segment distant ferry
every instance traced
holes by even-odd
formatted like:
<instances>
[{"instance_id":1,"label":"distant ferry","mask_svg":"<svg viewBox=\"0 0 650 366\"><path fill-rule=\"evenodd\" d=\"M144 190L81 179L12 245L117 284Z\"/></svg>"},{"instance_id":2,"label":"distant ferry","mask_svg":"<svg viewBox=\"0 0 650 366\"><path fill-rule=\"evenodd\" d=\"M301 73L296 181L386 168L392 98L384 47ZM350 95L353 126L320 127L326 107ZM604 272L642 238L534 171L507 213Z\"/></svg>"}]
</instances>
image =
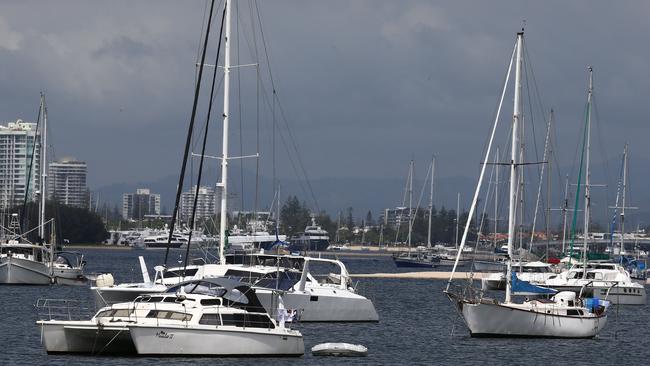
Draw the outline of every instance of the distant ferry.
<instances>
[{"instance_id":1,"label":"distant ferry","mask_svg":"<svg viewBox=\"0 0 650 366\"><path fill-rule=\"evenodd\" d=\"M297 236L292 238L289 248L290 251L325 251L329 246L329 235L327 231L316 225L315 218L312 216L312 224L306 227L303 233L298 233Z\"/></svg>"}]
</instances>

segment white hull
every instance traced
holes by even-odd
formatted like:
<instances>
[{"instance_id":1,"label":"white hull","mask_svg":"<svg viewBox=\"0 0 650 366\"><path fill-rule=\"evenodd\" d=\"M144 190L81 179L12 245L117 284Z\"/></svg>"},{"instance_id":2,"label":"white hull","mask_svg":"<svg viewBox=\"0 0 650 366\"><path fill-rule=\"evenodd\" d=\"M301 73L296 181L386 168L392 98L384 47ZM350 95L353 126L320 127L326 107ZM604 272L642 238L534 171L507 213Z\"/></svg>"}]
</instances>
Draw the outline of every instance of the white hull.
<instances>
[{"instance_id":1,"label":"white hull","mask_svg":"<svg viewBox=\"0 0 650 366\"><path fill-rule=\"evenodd\" d=\"M101 354L111 353L122 354L135 354L135 349L128 328L117 326L104 326L98 327L97 324L91 321L40 321L36 322L41 326L42 340L44 347L48 353L78 353Z\"/></svg>"},{"instance_id":2,"label":"white hull","mask_svg":"<svg viewBox=\"0 0 650 366\"><path fill-rule=\"evenodd\" d=\"M340 294L346 290L334 289L331 294L323 291L298 291L288 292L282 295L285 308L302 310L300 317L300 321L305 322L375 322L379 320L378 315L372 302L368 299L362 296L351 293ZM265 290L257 290L256 294L269 314L275 314L274 309L278 307L274 302L274 298L278 298L271 291ZM339 291L338 295L333 291Z\"/></svg>"},{"instance_id":3,"label":"white hull","mask_svg":"<svg viewBox=\"0 0 650 366\"><path fill-rule=\"evenodd\" d=\"M139 355L171 355L178 356L185 355L200 356L236 356L240 355L253 356L302 356L304 352L304 343L300 333L278 329L260 329L250 328L245 331L225 326L204 326L200 328L195 328L164 326L152 326L139 325L129 327L132 339Z\"/></svg>"},{"instance_id":4,"label":"white hull","mask_svg":"<svg viewBox=\"0 0 650 366\"><path fill-rule=\"evenodd\" d=\"M57 284L66 285L82 285L87 283L87 278L84 276L82 268L54 268L53 273L54 280Z\"/></svg>"},{"instance_id":5,"label":"white hull","mask_svg":"<svg viewBox=\"0 0 650 366\"><path fill-rule=\"evenodd\" d=\"M535 311L521 309L509 304L481 303L471 303L463 302L460 306L463 317L470 331L471 336L476 337L545 337L568 338L591 338L597 335L606 324L606 316L595 317L584 317L548 314Z\"/></svg>"},{"instance_id":6,"label":"white hull","mask_svg":"<svg viewBox=\"0 0 650 366\"><path fill-rule=\"evenodd\" d=\"M9 256L0 258L0 284L11 284L34 285L47 285L51 283L50 270L48 266L45 263L24 259Z\"/></svg>"}]
</instances>

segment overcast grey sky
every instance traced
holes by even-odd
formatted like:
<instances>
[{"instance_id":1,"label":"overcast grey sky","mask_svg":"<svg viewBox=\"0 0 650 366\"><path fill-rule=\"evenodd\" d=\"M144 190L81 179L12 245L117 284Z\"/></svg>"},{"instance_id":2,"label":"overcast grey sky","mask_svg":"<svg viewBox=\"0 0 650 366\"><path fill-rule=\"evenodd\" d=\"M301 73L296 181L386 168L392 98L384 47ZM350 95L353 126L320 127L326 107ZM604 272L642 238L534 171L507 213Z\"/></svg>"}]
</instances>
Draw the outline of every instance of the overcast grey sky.
<instances>
[{"instance_id":1,"label":"overcast grey sky","mask_svg":"<svg viewBox=\"0 0 650 366\"><path fill-rule=\"evenodd\" d=\"M544 105L555 108L558 125L558 151L570 166L586 96L587 65L594 64L599 122L607 156L619 155L624 142L630 142L634 158L650 159L648 139L649 31L650 2L644 1L309 1L258 1L275 83L311 178L346 177L403 177L413 154L422 167L433 152L439 157L439 176L476 176L480 156L517 31L525 18L527 48ZM72 155L89 163L89 184L96 187L113 183L155 179L178 172L193 93L194 71L205 1L5 1L0 4L0 122L18 119L35 120L40 90L46 91L55 155ZM254 70L241 70L242 95L242 107L244 154L255 150ZM262 117L264 175L270 175L269 116ZM239 151L238 105L233 102L233 154ZM294 176L282 148L278 148L279 176ZM241 1L242 33L248 17L248 1ZM252 60L242 45L241 63ZM215 133L213 153L221 149Z\"/></svg>"}]
</instances>

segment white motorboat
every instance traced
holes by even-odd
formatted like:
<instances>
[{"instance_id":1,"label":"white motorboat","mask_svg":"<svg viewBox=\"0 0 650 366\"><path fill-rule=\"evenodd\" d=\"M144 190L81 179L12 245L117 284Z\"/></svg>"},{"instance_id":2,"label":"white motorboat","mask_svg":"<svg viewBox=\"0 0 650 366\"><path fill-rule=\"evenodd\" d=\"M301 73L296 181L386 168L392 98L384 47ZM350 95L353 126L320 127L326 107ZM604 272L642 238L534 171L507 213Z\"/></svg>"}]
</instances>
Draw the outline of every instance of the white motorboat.
<instances>
[{"instance_id":1,"label":"white motorboat","mask_svg":"<svg viewBox=\"0 0 650 366\"><path fill-rule=\"evenodd\" d=\"M577 293L581 293L586 296L591 296L605 299L614 304L627 305L645 305L647 302L647 298L645 286L633 280L630 275L623 267L616 263L588 262L586 267L582 264L576 264L570 269L550 278L540 285L562 291L572 291Z\"/></svg>"},{"instance_id":2,"label":"white motorboat","mask_svg":"<svg viewBox=\"0 0 650 366\"><path fill-rule=\"evenodd\" d=\"M537 261L535 262L531 262L512 264L513 270L516 271L517 277L521 280L537 285L543 285L548 279L557 276L550 264ZM506 277L505 273L492 273L481 279L483 290L505 290L506 284Z\"/></svg>"},{"instance_id":3,"label":"white motorboat","mask_svg":"<svg viewBox=\"0 0 650 366\"><path fill-rule=\"evenodd\" d=\"M315 217L311 216L311 225L307 226L304 231L291 238L289 249L291 251L303 252L312 251L324 251L328 249L330 243L329 240L329 233L320 226L316 224Z\"/></svg>"},{"instance_id":4,"label":"white motorboat","mask_svg":"<svg viewBox=\"0 0 650 366\"><path fill-rule=\"evenodd\" d=\"M52 281L50 263L50 249L42 245L38 245L29 243L22 243L16 240L9 240L5 243L0 243L0 284L39 285L49 285Z\"/></svg>"},{"instance_id":5,"label":"white motorboat","mask_svg":"<svg viewBox=\"0 0 650 366\"><path fill-rule=\"evenodd\" d=\"M146 315L145 319L137 321L128 326L132 340L139 355L169 355L216 356L302 356L304 352L303 338L299 331L288 328L283 321L278 323L267 314L255 296L255 291L233 280L230 288L224 287L224 279L205 279L172 287L164 296L153 296L141 299L149 304L154 298L161 297L160 303ZM166 300L171 294L173 301Z\"/></svg>"},{"instance_id":6,"label":"white motorboat","mask_svg":"<svg viewBox=\"0 0 650 366\"><path fill-rule=\"evenodd\" d=\"M519 140L519 130L522 116L521 111L521 99L523 56L523 31L516 34L516 45L510 63L499 105L500 112L513 63L515 67L515 77L514 106L511 135L510 179L509 189L508 252L506 259L506 288L504 301L484 297L482 292L465 291L454 293L450 289L456 266L454 266L445 292L459 312L473 337L546 337L569 338L590 338L596 336L605 326L607 318L606 311L608 302L597 299L584 299L577 297L575 293L566 291L555 294L551 299L537 299L520 302L512 300L512 295L524 291L528 293L549 294L552 290L535 286L520 280L513 270L512 261L516 226L517 188L520 178L522 163L519 158L524 155ZM465 243L477 202L499 117L497 113L472 203L463 235L457 260L458 261ZM587 109L588 117L591 109L592 89L591 68ZM591 119L587 118L587 126ZM587 179L586 186L590 185Z\"/></svg>"},{"instance_id":7,"label":"white motorboat","mask_svg":"<svg viewBox=\"0 0 650 366\"><path fill-rule=\"evenodd\" d=\"M54 254L56 258L52 263L51 268L53 280L56 284L73 285L82 285L87 283L87 279L84 274L84 268L86 263L84 259L83 254L76 252L61 251Z\"/></svg>"}]
</instances>

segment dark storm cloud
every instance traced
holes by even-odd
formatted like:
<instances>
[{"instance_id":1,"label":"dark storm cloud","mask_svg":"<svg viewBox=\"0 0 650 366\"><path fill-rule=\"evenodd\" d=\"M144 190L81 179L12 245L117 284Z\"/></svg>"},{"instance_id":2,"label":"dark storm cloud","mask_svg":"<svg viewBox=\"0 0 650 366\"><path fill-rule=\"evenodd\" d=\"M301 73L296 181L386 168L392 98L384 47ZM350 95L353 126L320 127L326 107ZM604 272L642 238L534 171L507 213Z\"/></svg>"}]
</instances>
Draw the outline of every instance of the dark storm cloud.
<instances>
[{"instance_id":1,"label":"dark storm cloud","mask_svg":"<svg viewBox=\"0 0 650 366\"><path fill-rule=\"evenodd\" d=\"M528 52L546 109L555 108L558 121L558 150L570 161L576 144L586 90L586 65L594 64L601 135L607 137L604 156L617 155L624 141L632 142L633 152L641 158L650 158L646 127L648 112L646 97L650 74L646 65L650 54L647 44L649 6L646 2L566 1L452 1L258 1L277 87L311 177L403 177L408 160L414 155L422 168L433 152L439 157L439 176L474 176L517 30L526 19ZM147 180L176 173L191 104L196 57L205 2L140 1L106 2L65 1L53 3L27 2L3 2L0 6L0 121L35 117L39 90L47 91L54 132L54 146L60 155L72 155L89 162L90 182L95 186L124 181ZM244 154L254 148L254 84L249 73L242 69L242 123ZM269 176L269 116L262 116L263 174ZM238 104L233 104L232 151L239 151ZM285 152L279 146L279 176L294 176ZM246 36L241 32L242 63L251 62ZM240 2L242 26L247 25L247 2Z\"/></svg>"}]
</instances>

